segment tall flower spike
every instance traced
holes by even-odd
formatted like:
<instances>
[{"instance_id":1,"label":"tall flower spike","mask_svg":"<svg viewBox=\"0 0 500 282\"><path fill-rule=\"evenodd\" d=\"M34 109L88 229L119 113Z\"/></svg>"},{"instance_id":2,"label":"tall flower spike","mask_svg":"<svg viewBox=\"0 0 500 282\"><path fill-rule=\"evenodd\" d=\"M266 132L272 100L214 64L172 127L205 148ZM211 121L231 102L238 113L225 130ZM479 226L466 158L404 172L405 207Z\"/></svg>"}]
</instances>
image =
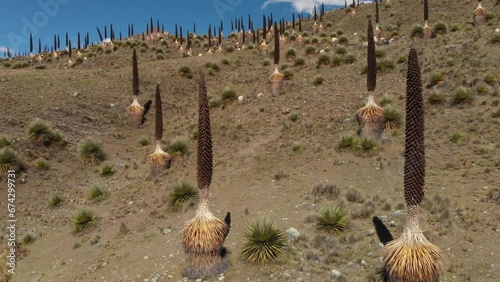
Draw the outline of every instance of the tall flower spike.
<instances>
[{"instance_id":1,"label":"tall flower spike","mask_svg":"<svg viewBox=\"0 0 500 282\"><path fill-rule=\"evenodd\" d=\"M141 106L138 101L139 85L139 78L138 73L137 58L136 51L134 48L133 53L133 67L132 65L133 71L133 96L134 98L132 103L127 109L131 118L133 124L137 126L142 124L143 122L144 111L144 107Z\"/></svg>"},{"instance_id":2,"label":"tall flower spike","mask_svg":"<svg viewBox=\"0 0 500 282\"><path fill-rule=\"evenodd\" d=\"M428 8L428 0L424 0L424 21L427 22L428 20L429 15Z\"/></svg>"},{"instance_id":3,"label":"tall flower spike","mask_svg":"<svg viewBox=\"0 0 500 282\"><path fill-rule=\"evenodd\" d=\"M151 174L156 177L158 177L170 166L171 160L171 156L167 153L162 150L161 145L161 141L163 134L163 124L162 107L160 89L159 82L156 87L155 104L155 149L153 153L149 155L148 159L151 169Z\"/></svg>"},{"instance_id":4,"label":"tall flower spike","mask_svg":"<svg viewBox=\"0 0 500 282\"><path fill-rule=\"evenodd\" d=\"M385 274L389 276L389 281L419 282L424 281L437 282L441 271L444 254L442 250L428 241L419 227L420 204L424 195L425 162L424 139L424 130L422 84L420 76L420 70L416 50L412 48L409 53L408 60L406 103L406 127L404 179L404 194L407 205L407 221L405 229L399 238L388 243L382 250L383 258L386 270Z\"/></svg>"},{"instance_id":5,"label":"tall flower spike","mask_svg":"<svg viewBox=\"0 0 500 282\"><path fill-rule=\"evenodd\" d=\"M212 180L213 167L212 152L212 144L211 131L209 107L207 95L207 90L203 72L200 69L199 74L199 110L198 133L198 155L197 162L198 184L198 188L201 190L208 190Z\"/></svg>"},{"instance_id":6,"label":"tall flower spike","mask_svg":"<svg viewBox=\"0 0 500 282\"><path fill-rule=\"evenodd\" d=\"M280 56L279 47L280 49L279 34L276 22L274 24L275 47L274 54L274 70L273 74L269 77L270 87L272 96L278 96L282 94L283 88L284 75L279 72L279 58Z\"/></svg>"},{"instance_id":7,"label":"tall flower spike","mask_svg":"<svg viewBox=\"0 0 500 282\"><path fill-rule=\"evenodd\" d=\"M367 35L368 39L367 58L367 90L370 92L374 91L376 87L376 61L375 46L373 29L371 19L369 19L368 24Z\"/></svg>"},{"instance_id":8,"label":"tall flower spike","mask_svg":"<svg viewBox=\"0 0 500 282\"><path fill-rule=\"evenodd\" d=\"M422 91L422 85L420 73L420 69L416 50L412 48L409 53L408 62L406 97L406 109L405 150L404 181L404 190L405 200L408 206L417 205L422 202L424 195L425 163L424 136L423 102Z\"/></svg>"}]
</instances>

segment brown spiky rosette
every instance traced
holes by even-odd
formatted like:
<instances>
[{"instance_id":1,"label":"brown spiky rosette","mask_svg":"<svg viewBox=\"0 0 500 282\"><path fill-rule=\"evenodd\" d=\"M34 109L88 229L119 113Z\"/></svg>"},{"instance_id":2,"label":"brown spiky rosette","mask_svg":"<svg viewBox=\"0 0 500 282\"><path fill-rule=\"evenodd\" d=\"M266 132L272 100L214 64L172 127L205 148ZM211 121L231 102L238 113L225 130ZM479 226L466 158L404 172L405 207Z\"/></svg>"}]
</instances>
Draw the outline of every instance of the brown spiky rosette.
<instances>
[{"instance_id":1,"label":"brown spiky rosette","mask_svg":"<svg viewBox=\"0 0 500 282\"><path fill-rule=\"evenodd\" d=\"M213 167L212 144L210 117L208 100L207 95L207 90L203 72L200 69L199 74L199 109L198 132L197 164L198 184L198 188L201 190L208 190L212 180Z\"/></svg>"},{"instance_id":2,"label":"brown spiky rosette","mask_svg":"<svg viewBox=\"0 0 500 282\"><path fill-rule=\"evenodd\" d=\"M426 20L423 28L423 37L426 39L431 39L433 36L433 31L431 27L429 26L427 21Z\"/></svg>"},{"instance_id":3,"label":"brown spiky rosette","mask_svg":"<svg viewBox=\"0 0 500 282\"><path fill-rule=\"evenodd\" d=\"M157 177L161 176L165 171L167 169L170 167L172 159L170 155L162 150L161 146L161 142L162 141L158 140L155 143L155 149L153 153L149 155L148 160L148 162L150 166L151 171L151 175Z\"/></svg>"},{"instance_id":4,"label":"brown spiky rosette","mask_svg":"<svg viewBox=\"0 0 500 282\"><path fill-rule=\"evenodd\" d=\"M368 101L365 106L358 110L355 115L359 125L359 135L363 137L367 137L375 139L379 139L383 133L385 125L384 110L379 106L375 103L373 95L368 96Z\"/></svg>"},{"instance_id":5,"label":"brown spiky rosette","mask_svg":"<svg viewBox=\"0 0 500 282\"><path fill-rule=\"evenodd\" d=\"M137 96L134 96L134 99L131 105L127 107L127 112L128 112L131 119L132 124L137 125L137 126L142 124L144 111L144 107L139 104L137 98Z\"/></svg>"},{"instance_id":6,"label":"brown spiky rosette","mask_svg":"<svg viewBox=\"0 0 500 282\"><path fill-rule=\"evenodd\" d=\"M478 6L474 11L474 21L475 25L481 25L486 23L486 9L483 7L482 6L480 1L478 4Z\"/></svg>"},{"instance_id":7,"label":"brown spiky rosette","mask_svg":"<svg viewBox=\"0 0 500 282\"><path fill-rule=\"evenodd\" d=\"M269 80L270 85L270 89L272 96L277 96L281 95L283 91L284 75L280 73L277 65L275 65L274 73L270 75Z\"/></svg>"},{"instance_id":8,"label":"brown spiky rosette","mask_svg":"<svg viewBox=\"0 0 500 282\"><path fill-rule=\"evenodd\" d=\"M228 266L228 262L223 256L223 244L229 230L229 226L223 221L212 215L208 208L208 199L201 199L199 205L197 212L195 217L186 223L182 230L182 242L187 256L186 261L187 265L183 272L183 276L193 279L212 276L216 275L225 271Z\"/></svg>"},{"instance_id":9,"label":"brown spiky rosette","mask_svg":"<svg viewBox=\"0 0 500 282\"><path fill-rule=\"evenodd\" d=\"M410 206L408 209L407 224L403 232L399 238L392 241L383 247L382 254L385 267L390 282L438 282L442 267L442 262L445 256L442 250L437 246L428 241L421 230L418 223L419 206Z\"/></svg>"},{"instance_id":10,"label":"brown spiky rosette","mask_svg":"<svg viewBox=\"0 0 500 282\"><path fill-rule=\"evenodd\" d=\"M266 43L265 40L261 43L260 48L261 52L262 56L263 56L267 57L269 49L269 47Z\"/></svg>"}]
</instances>

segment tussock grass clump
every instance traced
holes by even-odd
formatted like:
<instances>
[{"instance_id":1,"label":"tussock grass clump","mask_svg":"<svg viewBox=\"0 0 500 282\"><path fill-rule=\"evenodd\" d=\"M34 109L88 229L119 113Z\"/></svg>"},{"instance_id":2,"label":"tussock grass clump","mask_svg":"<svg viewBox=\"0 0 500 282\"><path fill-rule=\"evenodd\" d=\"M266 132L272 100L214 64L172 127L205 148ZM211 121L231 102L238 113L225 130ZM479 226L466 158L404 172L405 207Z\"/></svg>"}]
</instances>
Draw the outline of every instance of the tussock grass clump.
<instances>
[{"instance_id":1,"label":"tussock grass clump","mask_svg":"<svg viewBox=\"0 0 500 282\"><path fill-rule=\"evenodd\" d=\"M38 158L34 163L35 168L39 169L37 170L42 170L44 171L49 169L49 166L45 159L41 158Z\"/></svg>"},{"instance_id":2,"label":"tussock grass clump","mask_svg":"<svg viewBox=\"0 0 500 282\"><path fill-rule=\"evenodd\" d=\"M316 228L320 231L325 232L329 234L337 234L347 229L349 225L349 218L347 212L343 207L339 205L340 206L330 206L323 208L317 213L316 218Z\"/></svg>"},{"instance_id":3,"label":"tussock grass clump","mask_svg":"<svg viewBox=\"0 0 500 282\"><path fill-rule=\"evenodd\" d=\"M113 175L115 172L114 168L112 166L108 164L104 164L100 169L99 174L100 176L105 177Z\"/></svg>"},{"instance_id":4,"label":"tussock grass clump","mask_svg":"<svg viewBox=\"0 0 500 282\"><path fill-rule=\"evenodd\" d=\"M80 152L80 156L83 161L88 164L96 164L104 160L105 158L105 154L102 147L102 144L96 140L86 139L81 143L79 151Z\"/></svg>"},{"instance_id":5,"label":"tussock grass clump","mask_svg":"<svg viewBox=\"0 0 500 282\"><path fill-rule=\"evenodd\" d=\"M297 53L295 49L294 48L290 48L286 51L285 55L287 59L287 60L292 61L290 60L295 60L295 59L297 55Z\"/></svg>"},{"instance_id":6,"label":"tussock grass clump","mask_svg":"<svg viewBox=\"0 0 500 282\"><path fill-rule=\"evenodd\" d=\"M345 47L340 46L335 49L336 54L342 55L347 54L348 51L347 50Z\"/></svg>"},{"instance_id":7,"label":"tussock grass clump","mask_svg":"<svg viewBox=\"0 0 500 282\"><path fill-rule=\"evenodd\" d=\"M346 199L350 202L359 203L363 203L365 202L365 198L362 193L358 190L351 188L346 192Z\"/></svg>"},{"instance_id":8,"label":"tussock grass clump","mask_svg":"<svg viewBox=\"0 0 500 282\"><path fill-rule=\"evenodd\" d=\"M7 173L10 170L15 170L16 172L24 170L24 166L20 159L17 156L14 151L7 147L6 147L0 150L0 173L5 174L3 173Z\"/></svg>"},{"instance_id":9,"label":"tussock grass clump","mask_svg":"<svg viewBox=\"0 0 500 282\"><path fill-rule=\"evenodd\" d=\"M339 44L347 45L349 40L348 39L346 36L340 36L338 40Z\"/></svg>"},{"instance_id":10,"label":"tussock grass clump","mask_svg":"<svg viewBox=\"0 0 500 282\"><path fill-rule=\"evenodd\" d=\"M193 74L192 69L188 66L183 66L179 68L178 72L180 75L189 79L191 79L193 78Z\"/></svg>"},{"instance_id":11,"label":"tussock grass clump","mask_svg":"<svg viewBox=\"0 0 500 282\"><path fill-rule=\"evenodd\" d=\"M22 244L24 245L28 245L33 244L36 240L35 236L31 235L33 234L28 233L24 235L21 239Z\"/></svg>"},{"instance_id":12,"label":"tussock grass clump","mask_svg":"<svg viewBox=\"0 0 500 282\"><path fill-rule=\"evenodd\" d=\"M424 30L423 26L419 25L416 25L412 28L411 33L411 37L413 38L417 37L418 38L423 38L424 34Z\"/></svg>"},{"instance_id":13,"label":"tussock grass clump","mask_svg":"<svg viewBox=\"0 0 500 282\"><path fill-rule=\"evenodd\" d=\"M174 160L179 160L188 155L189 154L189 150L187 140L186 140L182 138L175 138L170 142L169 147L169 152Z\"/></svg>"},{"instance_id":14,"label":"tussock grass clump","mask_svg":"<svg viewBox=\"0 0 500 282\"><path fill-rule=\"evenodd\" d=\"M439 22L434 25L433 30L436 34L438 34L442 35L447 33L447 25L445 23Z\"/></svg>"},{"instance_id":15,"label":"tussock grass clump","mask_svg":"<svg viewBox=\"0 0 500 282\"><path fill-rule=\"evenodd\" d=\"M304 66L306 62L305 58L303 57L298 57L295 59L294 66Z\"/></svg>"},{"instance_id":16,"label":"tussock grass clump","mask_svg":"<svg viewBox=\"0 0 500 282\"><path fill-rule=\"evenodd\" d=\"M437 91L432 91L429 95L427 99L428 103L432 105L440 105L444 103L445 102L445 98L444 96L441 92Z\"/></svg>"},{"instance_id":17,"label":"tussock grass clump","mask_svg":"<svg viewBox=\"0 0 500 282\"><path fill-rule=\"evenodd\" d=\"M150 140L144 137L141 137L138 141L138 143L142 146L146 146L151 144L151 142L149 141Z\"/></svg>"},{"instance_id":18,"label":"tussock grass clump","mask_svg":"<svg viewBox=\"0 0 500 282\"><path fill-rule=\"evenodd\" d=\"M287 80L291 80L293 78L294 74L291 70L285 70L283 71L284 79Z\"/></svg>"},{"instance_id":19,"label":"tussock grass clump","mask_svg":"<svg viewBox=\"0 0 500 282\"><path fill-rule=\"evenodd\" d=\"M63 198L58 195L59 194L54 194L49 198L48 203L50 207L56 207L60 206L63 202Z\"/></svg>"},{"instance_id":20,"label":"tussock grass clump","mask_svg":"<svg viewBox=\"0 0 500 282\"><path fill-rule=\"evenodd\" d=\"M363 153L371 153L377 150L377 145L375 139L368 137L364 137L358 140L357 147L358 151L362 152Z\"/></svg>"},{"instance_id":21,"label":"tussock grass clump","mask_svg":"<svg viewBox=\"0 0 500 282\"><path fill-rule=\"evenodd\" d=\"M330 184L319 183L313 187L312 194L315 197L324 197L328 200L334 200L338 198L340 194L340 190L336 185Z\"/></svg>"},{"instance_id":22,"label":"tussock grass clump","mask_svg":"<svg viewBox=\"0 0 500 282\"><path fill-rule=\"evenodd\" d=\"M321 55L320 57L319 55L317 62L317 66L318 68L323 66L327 66L330 65L331 61L330 57L327 55Z\"/></svg>"},{"instance_id":23,"label":"tussock grass clump","mask_svg":"<svg viewBox=\"0 0 500 282\"><path fill-rule=\"evenodd\" d=\"M402 115L394 106L390 105L386 105L384 108L385 129L386 130L391 130L396 129L401 127L402 123Z\"/></svg>"},{"instance_id":24,"label":"tussock grass clump","mask_svg":"<svg viewBox=\"0 0 500 282\"><path fill-rule=\"evenodd\" d=\"M97 186L93 186L93 187L89 189L88 195L90 200L97 202L103 200L106 196L106 192L101 189L101 188Z\"/></svg>"},{"instance_id":25,"label":"tussock grass clump","mask_svg":"<svg viewBox=\"0 0 500 282\"><path fill-rule=\"evenodd\" d=\"M455 106L467 104L471 104L474 100L474 94L470 89L463 87L459 87L455 92L452 103Z\"/></svg>"},{"instance_id":26,"label":"tussock grass clump","mask_svg":"<svg viewBox=\"0 0 500 282\"><path fill-rule=\"evenodd\" d=\"M325 80L321 75L316 75L315 77L314 75L312 82L314 86L318 86L323 84Z\"/></svg>"},{"instance_id":27,"label":"tussock grass clump","mask_svg":"<svg viewBox=\"0 0 500 282\"><path fill-rule=\"evenodd\" d=\"M379 105L382 107L384 107L388 105L392 104L393 100L391 96L387 94L385 94L380 98L379 103Z\"/></svg>"},{"instance_id":28,"label":"tussock grass clump","mask_svg":"<svg viewBox=\"0 0 500 282\"><path fill-rule=\"evenodd\" d=\"M237 100L237 95L235 91L231 89L226 89L222 92L221 97L221 102L222 102L226 105L230 104L233 102Z\"/></svg>"},{"instance_id":29,"label":"tussock grass clump","mask_svg":"<svg viewBox=\"0 0 500 282\"><path fill-rule=\"evenodd\" d=\"M338 145L338 148L341 149L355 149L357 146L358 139L351 135L345 135L347 136L342 136L342 137Z\"/></svg>"},{"instance_id":30,"label":"tussock grass clump","mask_svg":"<svg viewBox=\"0 0 500 282\"><path fill-rule=\"evenodd\" d=\"M70 222L74 233L78 233L90 230L93 227L97 224L97 218L94 212L88 209L84 208L79 210L72 216L72 217Z\"/></svg>"},{"instance_id":31,"label":"tussock grass clump","mask_svg":"<svg viewBox=\"0 0 500 282\"><path fill-rule=\"evenodd\" d=\"M310 45L306 46L305 50L305 54L307 55L311 55L316 53L316 47L312 46L313 45Z\"/></svg>"},{"instance_id":32,"label":"tussock grass clump","mask_svg":"<svg viewBox=\"0 0 500 282\"><path fill-rule=\"evenodd\" d=\"M169 203L172 210L178 210L187 205L192 206L197 199L199 194L197 189L187 182L185 181L179 181L175 186L173 191L169 195Z\"/></svg>"},{"instance_id":33,"label":"tussock grass clump","mask_svg":"<svg viewBox=\"0 0 500 282\"><path fill-rule=\"evenodd\" d=\"M279 226L265 219L257 219L248 226L244 235L245 242L242 248L242 259L247 262L254 263L266 263L273 262L280 254L284 252L286 246L285 235Z\"/></svg>"},{"instance_id":34,"label":"tussock grass clump","mask_svg":"<svg viewBox=\"0 0 500 282\"><path fill-rule=\"evenodd\" d=\"M5 137L1 137L0 140L0 149L2 149L3 148L11 145L11 142Z\"/></svg>"},{"instance_id":35,"label":"tussock grass clump","mask_svg":"<svg viewBox=\"0 0 500 282\"><path fill-rule=\"evenodd\" d=\"M40 119L35 119L30 125L28 129L28 132L29 138L33 144L37 145L41 145L48 146L53 142L53 135L54 135L48 124L44 121Z\"/></svg>"}]
</instances>

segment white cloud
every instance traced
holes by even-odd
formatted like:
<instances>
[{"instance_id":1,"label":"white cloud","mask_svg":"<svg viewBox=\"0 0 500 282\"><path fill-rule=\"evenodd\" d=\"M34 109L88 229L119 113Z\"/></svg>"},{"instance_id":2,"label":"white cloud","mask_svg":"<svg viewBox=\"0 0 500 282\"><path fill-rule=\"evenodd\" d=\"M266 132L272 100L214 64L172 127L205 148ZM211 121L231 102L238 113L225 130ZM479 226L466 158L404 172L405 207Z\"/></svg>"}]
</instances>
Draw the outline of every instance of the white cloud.
<instances>
[{"instance_id":1,"label":"white cloud","mask_svg":"<svg viewBox=\"0 0 500 282\"><path fill-rule=\"evenodd\" d=\"M326 5L335 5L344 6L345 2L345 0L265 0L267 1L263 4L262 9L265 9L268 5L276 3L290 3L297 12L308 12L306 13L312 12L314 6L320 7L322 2ZM348 5L352 4L352 0L347 0ZM361 1L359 2L363 2L365 1Z\"/></svg>"}]
</instances>

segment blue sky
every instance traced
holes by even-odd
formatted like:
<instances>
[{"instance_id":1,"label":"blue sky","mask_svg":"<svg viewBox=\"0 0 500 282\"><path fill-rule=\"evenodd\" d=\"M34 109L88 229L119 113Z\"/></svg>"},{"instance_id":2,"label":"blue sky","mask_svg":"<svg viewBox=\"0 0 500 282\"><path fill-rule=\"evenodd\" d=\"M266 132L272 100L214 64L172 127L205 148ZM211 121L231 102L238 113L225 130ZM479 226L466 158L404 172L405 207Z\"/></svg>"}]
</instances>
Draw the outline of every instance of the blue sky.
<instances>
[{"instance_id":1,"label":"blue sky","mask_svg":"<svg viewBox=\"0 0 500 282\"><path fill-rule=\"evenodd\" d=\"M65 46L65 33L68 32L75 46L77 33L82 32L82 41L84 33L89 32L91 41L98 41L97 25L104 34L104 25L113 24L116 38L122 32L123 36L127 36L127 25L133 23L135 34L144 31L151 16L156 24L157 19L164 25L166 30L173 32L176 23L183 26L183 31L192 30L193 23L196 22L197 33L206 33L209 24L219 26L220 20L223 20L225 34L229 34L231 19L238 17L243 17L246 26L249 13L255 25L262 26L262 14L272 14L277 19L283 17L290 21L293 11L301 11L306 13L312 10L314 5L320 5L322 1L314 0L186 0L182 1L156 0L132 1L91 0L0 0L0 9L2 15L0 22L0 58L3 54L6 47L16 51L29 51L29 33L33 33L34 43L34 53L38 48L38 38L42 39L42 45L52 45L54 33L61 37L61 47ZM329 4L344 4L344 0L324 0L327 11L334 7Z\"/></svg>"}]
</instances>

